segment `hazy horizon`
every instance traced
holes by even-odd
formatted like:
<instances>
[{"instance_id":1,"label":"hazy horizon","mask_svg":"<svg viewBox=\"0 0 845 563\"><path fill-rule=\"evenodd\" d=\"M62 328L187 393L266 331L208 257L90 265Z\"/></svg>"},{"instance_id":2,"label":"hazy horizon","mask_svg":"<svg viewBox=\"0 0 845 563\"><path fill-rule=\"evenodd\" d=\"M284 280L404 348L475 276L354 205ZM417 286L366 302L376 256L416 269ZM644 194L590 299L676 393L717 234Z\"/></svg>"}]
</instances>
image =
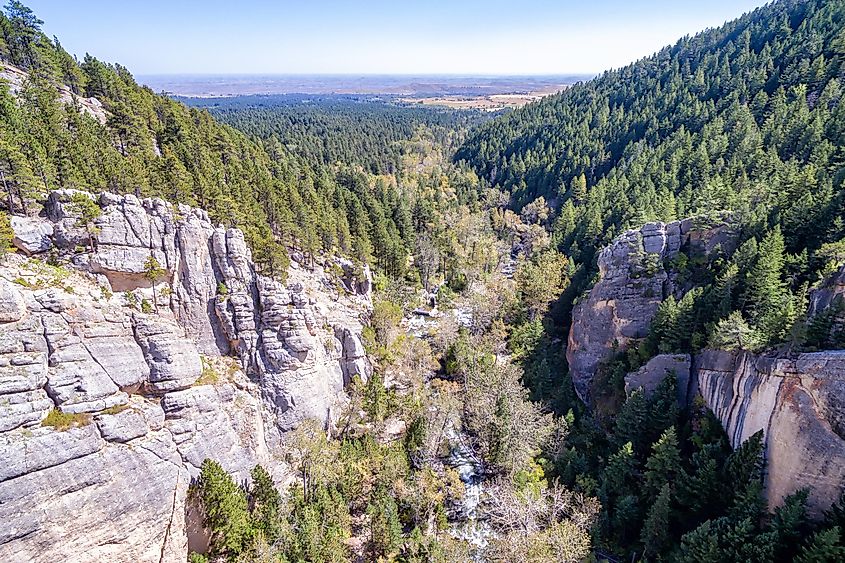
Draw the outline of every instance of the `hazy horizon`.
<instances>
[{"instance_id":1,"label":"hazy horizon","mask_svg":"<svg viewBox=\"0 0 845 563\"><path fill-rule=\"evenodd\" d=\"M524 0L517 6L505 0L433 1L418 5L372 0L353 3L331 0L306 4L288 1L246 0L235 6L222 0L173 2L156 0L140 3L116 3L105 0L30 0L26 2L45 23L43 27L48 36L56 35L67 50L81 58L87 52L103 60L120 63L140 76L245 74L250 75L429 75L504 76L593 75L629 64L704 28L718 26L766 3L762 0L720 0L689 4L666 0L648 0L632 3L621 0L599 0L590 3L547 0ZM101 13L107 20L92 18L90 13Z\"/></svg>"},{"instance_id":2,"label":"hazy horizon","mask_svg":"<svg viewBox=\"0 0 845 563\"><path fill-rule=\"evenodd\" d=\"M592 75L562 74L536 75L513 75L424 73L393 74L385 73L233 73L229 74L211 73L185 73L181 74L161 74L137 75L135 80L157 91L163 91L174 95L190 97L205 97L249 95L306 94L461 95L487 95L521 93L552 93L578 81L589 79Z\"/></svg>"}]
</instances>

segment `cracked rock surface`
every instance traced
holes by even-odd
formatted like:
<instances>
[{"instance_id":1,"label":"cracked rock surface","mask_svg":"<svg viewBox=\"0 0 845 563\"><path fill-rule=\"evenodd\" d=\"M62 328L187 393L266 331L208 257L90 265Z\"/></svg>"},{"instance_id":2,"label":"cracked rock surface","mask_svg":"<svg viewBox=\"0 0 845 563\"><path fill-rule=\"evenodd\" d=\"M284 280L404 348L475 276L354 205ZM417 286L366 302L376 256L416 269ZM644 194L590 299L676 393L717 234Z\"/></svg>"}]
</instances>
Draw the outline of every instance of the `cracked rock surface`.
<instances>
[{"instance_id":1,"label":"cracked rock surface","mask_svg":"<svg viewBox=\"0 0 845 563\"><path fill-rule=\"evenodd\" d=\"M206 212L185 206L174 207L161 200L104 194L92 197L101 207L93 249L69 202L74 192L68 190L51 193L43 216L13 219L19 253L5 257L0 266L0 460L0 561L185 561L188 547L187 489L205 458L214 458L240 482L260 462L278 479L286 479L286 469L277 455L285 433L307 417L330 423L346 402L344 387L355 375L366 380L370 370L360 339L361 320L369 309L370 271L356 272L351 264L335 262L307 269L293 262L285 284L257 273L242 231L213 226ZM154 287L143 273L151 254L165 271ZM45 252L59 255L64 266L47 265ZM330 274L339 264L345 276L340 280Z\"/></svg>"},{"instance_id":2,"label":"cracked rock surface","mask_svg":"<svg viewBox=\"0 0 845 563\"><path fill-rule=\"evenodd\" d=\"M641 388L648 395L671 372L678 378L678 400L689 405L699 394L721 422L734 448L759 430L764 431L766 465L765 492L770 509L779 505L785 497L804 487L809 487L808 512L818 518L845 490L845 350L827 350L801 354L779 353L763 354L706 350L696 354L661 354L625 377L626 393ZM679 298L690 289L681 282L672 263L682 253L687 259L708 258L718 252L731 254L737 239L729 220L706 225L691 219L670 223L651 223L621 235L599 254L600 278L584 299L574 307L567 352L572 378L579 396L590 405L591 389L596 373L618 352L623 352L648 334L649 327L660 303L671 295ZM810 315L816 315L841 304L845 290L845 266L821 282L809 295ZM841 326L843 319L840 313L833 326Z\"/></svg>"}]
</instances>

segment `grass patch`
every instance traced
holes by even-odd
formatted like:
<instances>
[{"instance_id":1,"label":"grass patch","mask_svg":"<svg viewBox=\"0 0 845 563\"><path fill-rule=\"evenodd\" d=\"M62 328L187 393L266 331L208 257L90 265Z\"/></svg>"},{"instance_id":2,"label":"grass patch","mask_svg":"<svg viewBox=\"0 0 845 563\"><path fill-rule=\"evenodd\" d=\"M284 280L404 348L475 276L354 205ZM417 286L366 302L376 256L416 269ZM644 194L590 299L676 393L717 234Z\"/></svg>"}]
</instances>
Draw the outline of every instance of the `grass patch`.
<instances>
[{"instance_id":1,"label":"grass patch","mask_svg":"<svg viewBox=\"0 0 845 563\"><path fill-rule=\"evenodd\" d=\"M202 366L203 366L202 372L199 378L194 385L214 385L220 382L221 378L219 373L212 364L211 361L204 357L201 357Z\"/></svg>"},{"instance_id":2,"label":"grass patch","mask_svg":"<svg viewBox=\"0 0 845 563\"><path fill-rule=\"evenodd\" d=\"M41 284L41 280L36 280L36 282L31 282L21 277L17 277L12 282L16 284L25 287L25 288L34 290L43 288L43 285Z\"/></svg>"},{"instance_id":3,"label":"grass patch","mask_svg":"<svg viewBox=\"0 0 845 563\"><path fill-rule=\"evenodd\" d=\"M91 422L91 416L86 413L65 413L58 409L53 409L42 422L42 426L55 428L56 430L63 431L67 430L73 427L85 426Z\"/></svg>"},{"instance_id":4,"label":"grass patch","mask_svg":"<svg viewBox=\"0 0 845 563\"><path fill-rule=\"evenodd\" d=\"M100 412L101 414L116 415L128 409L130 405L126 404L121 404L119 405L115 405L106 409Z\"/></svg>"}]
</instances>

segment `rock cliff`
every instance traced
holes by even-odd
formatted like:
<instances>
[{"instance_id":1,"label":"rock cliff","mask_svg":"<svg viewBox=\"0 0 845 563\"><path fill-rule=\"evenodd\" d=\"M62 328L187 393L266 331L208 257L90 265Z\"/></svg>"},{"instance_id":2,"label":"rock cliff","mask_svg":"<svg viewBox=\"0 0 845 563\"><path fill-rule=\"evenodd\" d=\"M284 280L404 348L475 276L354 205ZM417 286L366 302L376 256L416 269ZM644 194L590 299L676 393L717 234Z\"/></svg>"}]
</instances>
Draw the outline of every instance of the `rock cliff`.
<instances>
[{"instance_id":1,"label":"rock cliff","mask_svg":"<svg viewBox=\"0 0 845 563\"><path fill-rule=\"evenodd\" d=\"M640 387L649 393L671 371L678 377L679 401L683 404L700 395L722 423L734 448L760 429L764 432L767 464L766 493L770 508L778 505L784 497L805 486L811 489L807 508L817 517L845 490L845 350L835 350L798 354L765 355L707 350L694 356L669 354L653 357L648 363L625 378L626 393ZM594 376L604 363L646 335L659 304L670 295L680 298L690 288L678 273L678 257L683 255L681 262L697 260L704 264L719 251L730 253L736 245L736 234L728 221L710 226L687 220L673 223L649 223L639 230L628 231L601 252L598 261L601 276L587 296L574 309L567 351L573 382L580 397L589 404ZM810 315L817 315L840 301L845 289L845 268L841 268L810 294Z\"/></svg>"},{"instance_id":2,"label":"rock cliff","mask_svg":"<svg viewBox=\"0 0 845 563\"><path fill-rule=\"evenodd\" d=\"M50 194L44 218L12 218L18 254L6 256L0 266L0 460L0 561L185 561L188 544L185 495L204 458L214 458L241 480L257 462L263 464L280 479L285 465L275 458L284 434L305 417L330 423L345 403L344 385L356 374L365 379L370 371L359 335L369 303L368 270L355 276L349 263L337 262L343 276L293 265L284 284L257 273L241 231L213 226L203 211L158 200L102 194L95 199L103 210L94 227L94 249L89 252L87 231L79 225L69 190ZM151 254L164 270L154 287L144 274Z\"/></svg>"},{"instance_id":3,"label":"rock cliff","mask_svg":"<svg viewBox=\"0 0 845 563\"><path fill-rule=\"evenodd\" d=\"M685 288L683 282L668 264L682 256L687 261L704 261L724 253L731 253L736 243L736 233L727 217L721 220L689 219L667 223L648 223L640 229L627 231L600 252L598 257L599 279L587 296L574 306L567 350L567 359L575 389L581 399L589 404L591 387L596 371L617 352L625 351L630 342L644 338L648 333L650 324L661 302L670 295L680 296Z\"/></svg>"},{"instance_id":4,"label":"rock cliff","mask_svg":"<svg viewBox=\"0 0 845 563\"><path fill-rule=\"evenodd\" d=\"M803 487L809 487L808 509L817 517L834 502L845 489L845 350L805 353L793 358L758 356L747 352L737 353L708 350L696 357L695 366L697 390L722 423L734 448L758 431L763 429L766 445L767 497L770 507L775 507L788 495Z\"/></svg>"}]
</instances>

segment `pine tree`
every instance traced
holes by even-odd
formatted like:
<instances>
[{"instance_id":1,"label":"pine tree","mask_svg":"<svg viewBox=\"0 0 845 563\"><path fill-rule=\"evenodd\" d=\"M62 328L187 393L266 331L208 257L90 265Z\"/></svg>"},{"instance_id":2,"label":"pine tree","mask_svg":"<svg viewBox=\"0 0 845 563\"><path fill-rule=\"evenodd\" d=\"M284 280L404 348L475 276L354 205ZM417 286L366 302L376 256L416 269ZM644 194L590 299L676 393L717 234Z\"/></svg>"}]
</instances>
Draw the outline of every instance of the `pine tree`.
<instances>
[{"instance_id":1,"label":"pine tree","mask_svg":"<svg viewBox=\"0 0 845 563\"><path fill-rule=\"evenodd\" d=\"M206 458L202 464L199 478L195 486L203 507L207 525L210 531L212 554L234 556L240 553L248 546L252 533L246 496L241 488L236 485L229 474L215 461Z\"/></svg>"},{"instance_id":2,"label":"pine tree","mask_svg":"<svg viewBox=\"0 0 845 563\"><path fill-rule=\"evenodd\" d=\"M602 475L602 495L605 499L609 499L622 496L627 492L637 472L637 466L632 443L627 442L615 453L610 457Z\"/></svg>"},{"instance_id":3,"label":"pine tree","mask_svg":"<svg viewBox=\"0 0 845 563\"><path fill-rule=\"evenodd\" d=\"M644 550L644 555L657 558L664 552L670 541L670 510L671 490L668 483L663 485L654 502L648 512L641 533L641 540Z\"/></svg>"},{"instance_id":4,"label":"pine tree","mask_svg":"<svg viewBox=\"0 0 845 563\"><path fill-rule=\"evenodd\" d=\"M4 212L0 211L0 258L8 252L15 251L12 245L14 237L14 232L11 226L9 216Z\"/></svg>"},{"instance_id":5,"label":"pine tree","mask_svg":"<svg viewBox=\"0 0 845 563\"><path fill-rule=\"evenodd\" d=\"M71 200L71 207L79 216L77 224L85 229L88 236L89 250L95 252L95 236L99 229L95 224L96 219L101 216L102 210L98 204L93 200L92 196L77 192L72 195Z\"/></svg>"},{"instance_id":6,"label":"pine tree","mask_svg":"<svg viewBox=\"0 0 845 563\"><path fill-rule=\"evenodd\" d=\"M653 498L658 494L665 484L673 483L678 473L682 469L680 453L675 427L673 425L662 434L660 438L652 447L652 452L646 462L644 476L644 491L648 498Z\"/></svg>"},{"instance_id":7,"label":"pine tree","mask_svg":"<svg viewBox=\"0 0 845 563\"><path fill-rule=\"evenodd\" d=\"M812 535L801 549L794 561L797 563L837 563L845 560L845 547L841 542L841 531L839 527L834 527L821 530Z\"/></svg>"},{"instance_id":8,"label":"pine tree","mask_svg":"<svg viewBox=\"0 0 845 563\"><path fill-rule=\"evenodd\" d=\"M743 442L729 457L725 466L725 473L729 490L736 491L742 491L751 481L760 481L762 477L763 463L763 433L761 429Z\"/></svg>"},{"instance_id":9,"label":"pine tree","mask_svg":"<svg viewBox=\"0 0 845 563\"><path fill-rule=\"evenodd\" d=\"M167 271L166 271L152 253L151 253L145 262L143 275L145 279L151 283L153 295L153 300L156 311L158 310L156 287L156 282L166 275Z\"/></svg>"},{"instance_id":10,"label":"pine tree","mask_svg":"<svg viewBox=\"0 0 845 563\"><path fill-rule=\"evenodd\" d=\"M720 563L724 560L720 549L718 540L712 529L712 521L707 521L695 529L685 534L682 538L680 551L677 561L680 563Z\"/></svg>"},{"instance_id":11,"label":"pine tree","mask_svg":"<svg viewBox=\"0 0 845 563\"><path fill-rule=\"evenodd\" d=\"M752 320L762 333L767 342L777 342L783 340L794 319L795 315L793 299L783 279L783 272L785 257L784 238L778 225L764 236L758 247L756 262L746 276L746 291L744 296L745 306Z\"/></svg>"},{"instance_id":12,"label":"pine tree","mask_svg":"<svg viewBox=\"0 0 845 563\"><path fill-rule=\"evenodd\" d=\"M620 446L627 443L640 445L642 441L645 442L645 435L647 424L647 420L649 413L649 402L640 388L633 391L626 401L616 418L614 426L613 441ZM641 451L637 447L636 451Z\"/></svg>"},{"instance_id":13,"label":"pine tree","mask_svg":"<svg viewBox=\"0 0 845 563\"><path fill-rule=\"evenodd\" d=\"M677 422L679 410L677 396L677 379L674 373L669 373L654 391L648 401L649 405L649 412L643 434L639 439L641 446L639 453L644 456L649 446L665 431Z\"/></svg>"},{"instance_id":14,"label":"pine tree","mask_svg":"<svg viewBox=\"0 0 845 563\"><path fill-rule=\"evenodd\" d=\"M775 551L780 559L785 561L793 559L797 554L800 547L801 540L807 536L809 524L806 508L806 503L809 491L805 489L801 489L785 498L782 505L776 509L769 527L776 537Z\"/></svg>"},{"instance_id":15,"label":"pine tree","mask_svg":"<svg viewBox=\"0 0 845 563\"><path fill-rule=\"evenodd\" d=\"M369 549L371 560L389 559L398 549L402 540L402 528L399 520L398 507L392 496L384 488L379 488L373 494L367 509L367 513L370 518L370 534Z\"/></svg>"},{"instance_id":16,"label":"pine tree","mask_svg":"<svg viewBox=\"0 0 845 563\"><path fill-rule=\"evenodd\" d=\"M250 510L252 525L254 529L261 532L265 541L272 546L282 535L281 518L282 498L275 486L271 477L261 465L256 465L251 472L252 484L249 493Z\"/></svg>"}]
</instances>

